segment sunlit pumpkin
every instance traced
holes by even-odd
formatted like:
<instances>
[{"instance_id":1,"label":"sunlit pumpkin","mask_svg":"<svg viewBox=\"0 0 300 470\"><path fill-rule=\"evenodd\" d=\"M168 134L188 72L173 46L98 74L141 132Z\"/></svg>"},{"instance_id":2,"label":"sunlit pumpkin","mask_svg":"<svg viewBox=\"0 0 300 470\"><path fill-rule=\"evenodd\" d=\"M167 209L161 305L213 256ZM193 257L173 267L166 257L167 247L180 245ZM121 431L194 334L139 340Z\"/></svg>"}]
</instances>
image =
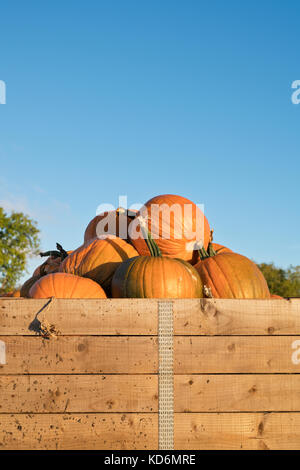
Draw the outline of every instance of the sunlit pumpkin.
<instances>
[{"instance_id":1,"label":"sunlit pumpkin","mask_svg":"<svg viewBox=\"0 0 300 470\"><path fill-rule=\"evenodd\" d=\"M260 299L266 299L270 298L270 294L267 283L262 273L259 269L256 264L246 257L239 254L226 252L205 257L202 252L202 259L194 266L199 274L206 291L208 290L214 298Z\"/></svg>"},{"instance_id":2,"label":"sunlit pumpkin","mask_svg":"<svg viewBox=\"0 0 300 470\"><path fill-rule=\"evenodd\" d=\"M115 271L122 261L138 255L138 254L134 247L120 238L109 236L104 239L95 239L84 244L76 250L71 253L62 263L60 268L61 272L69 273L89 278L97 282L105 289L109 291L112 277Z\"/></svg>"},{"instance_id":3,"label":"sunlit pumpkin","mask_svg":"<svg viewBox=\"0 0 300 470\"><path fill-rule=\"evenodd\" d=\"M197 271L188 263L182 260L163 256L153 239L148 235L146 242L151 256L139 256L125 261L119 266L114 275L112 281L112 296L118 298L195 298L202 297L202 293L203 287Z\"/></svg>"},{"instance_id":4,"label":"sunlit pumpkin","mask_svg":"<svg viewBox=\"0 0 300 470\"><path fill-rule=\"evenodd\" d=\"M58 257L51 256L47 258L47 260L36 268L33 273L33 277L45 275L54 272L58 272L61 263L61 259L62 258Z\"/></svg>"},{"instance_id":5,"label":"sunlit pumpkin","mask_svg":"<svg viewBox=\"0 0 300 470\"><path fill-rule=\"evenodd\" d=\"M59 270L61 262L73 251L65 251L61 245L57 242L57 250L48 251L40 254L41 257L49 256L48 257L45 262L38 266L33 273L32 277L38 276L42 276L51 273L60 271Z\"/></svg>"},{"instance_id":6,"label":"sunlit pumpkin","mask_svg":"<svg viewBox=\"0 0 300 470\"><path fill-rule=\"evenodd\" d=\"M131 223L128 230L131 243L135 246L139 254L143 256L150 256L149 250L141 232L140 223L146 220L148 229L159 248L163 256L167 256L173 258L179 258L187 261L192 262L194 251L203 244L206 249L210 239L210 228L207 220L205 216L198 206L191 201L181 196L167 194L155 197L149 200L139 212L136 217Z\"/></svg>"},{"instance_id":7,"label":"sunlit pumpkin","mask_svg":"<svg viewBox=\"0 0 300 470\"><path fill-rule=\"evenodd\" d=\"M34 283L29 292L29 296L36 299L53 297L60 298L106 298L106 294L99 284L90 279L84 278L70 274L60 273L53 273L41 277L39 280Z\"/></svg>"},{"instance_id":8,"label":"sunlit pumpkin","mask_svg":"<svg viewBox=\"0 0 300 470\"><path fill-rule=\"evenodd\" d=\"M95 238L100 238L109 235L114 235L127 241L128 239L128 227L130 223L136 215L137 211L127 210L120 207L114 211L106 212L96 216L90 221L85 231L84 236L84 243L85 243Z\"/></svg>"}]
</instances>

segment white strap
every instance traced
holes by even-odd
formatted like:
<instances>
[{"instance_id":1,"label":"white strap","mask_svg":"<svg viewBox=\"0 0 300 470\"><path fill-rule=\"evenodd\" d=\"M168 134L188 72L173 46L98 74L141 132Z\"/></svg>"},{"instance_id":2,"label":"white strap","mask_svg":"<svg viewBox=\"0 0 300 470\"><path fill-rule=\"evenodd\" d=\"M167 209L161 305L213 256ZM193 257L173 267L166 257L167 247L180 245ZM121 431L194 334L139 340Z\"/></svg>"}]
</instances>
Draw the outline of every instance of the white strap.
<instances>
[{"instance_id":1,"label":"white strap","mask_svg":"<svg viewBox=\"0 0 300 470\"><path fill-rule=\"evenodd\" d=\"M174 450L174 385L173 362L173 301L158 301L158 321L159 325L158 330L159 354L159 450Z\"/></svg>"}]
</instances>

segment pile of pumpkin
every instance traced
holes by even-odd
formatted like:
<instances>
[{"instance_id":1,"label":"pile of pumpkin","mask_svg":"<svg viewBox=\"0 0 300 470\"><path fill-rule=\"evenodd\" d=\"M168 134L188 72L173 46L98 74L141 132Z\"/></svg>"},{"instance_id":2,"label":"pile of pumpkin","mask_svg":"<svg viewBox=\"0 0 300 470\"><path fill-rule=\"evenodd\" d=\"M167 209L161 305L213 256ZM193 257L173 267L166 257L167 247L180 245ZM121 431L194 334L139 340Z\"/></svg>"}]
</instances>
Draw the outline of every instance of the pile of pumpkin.
<instances>
[{"instance_id":1,"label":"pile of pumpkin","mask_svg":"<svg viewBox=\"0 0 300 470\"><path fill-rule=\"evenodd\" d=\"M74 251L66 251L57 243L57 250L41 254L49 256L45 262L35 270L31 278L26 281L19 292L22 297L35 298L108 298L196 298L209 297L213 298L266 299L271 297L265 278L253 261L221 245L212 242L212 232L205 216L201 213L203 224L203 239L199 249L188 249L188 240L182 237L183 227L194 229L196 214L200 209L194 203L183 197L172 195L163 195L152 198L143 206L149 210L153 204L163 207L190 204L192 208L189 217L181 217L180 224L175 215L171 219L170 234L168 238L160 237L162 218L148 219L146 226L139 212L120 209L96 216L88 225L84 234L84 243ZM107 232L108 222L104 231L99 234L99 223L105 217L115 228L114 235ZM130 227L132 223L145 237L136 238L131 236ZM128 232L119 236L120 226L124 227L124 222Z\"/></svg>"}]
</instances>

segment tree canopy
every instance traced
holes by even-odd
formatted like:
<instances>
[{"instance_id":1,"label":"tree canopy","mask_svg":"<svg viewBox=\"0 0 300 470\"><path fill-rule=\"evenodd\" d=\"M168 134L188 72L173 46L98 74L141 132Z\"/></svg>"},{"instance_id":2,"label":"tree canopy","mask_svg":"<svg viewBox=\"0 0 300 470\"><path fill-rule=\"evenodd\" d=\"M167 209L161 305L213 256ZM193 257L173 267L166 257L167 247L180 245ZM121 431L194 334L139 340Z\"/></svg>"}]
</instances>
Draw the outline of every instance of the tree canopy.
<instances>
[{"instance_id":1,"label":"tree canopy","mask_svg":"<svg viewBox=\"0 0 300 470\"><path fill-rule=\"evenodd\" d=\"M281 268L276 267L273 263L262 263L257 265L264 275L266 279L271 293L285 297L300 297L300 266L291 266L285 270Z\"/></svg>"},{"instance_id":2,"label":"tree canopy","mask_svg":"<svg viewBox=\"0 0 300 470\"><path fill-rule=\"evenodd\" d=\"M25 269L28 257L39 252L39 230L36 222L26 215L21 212L13 212L9 215L0 206L0 294L8 292L15 288Z\"/></svg>"}]
</instances>

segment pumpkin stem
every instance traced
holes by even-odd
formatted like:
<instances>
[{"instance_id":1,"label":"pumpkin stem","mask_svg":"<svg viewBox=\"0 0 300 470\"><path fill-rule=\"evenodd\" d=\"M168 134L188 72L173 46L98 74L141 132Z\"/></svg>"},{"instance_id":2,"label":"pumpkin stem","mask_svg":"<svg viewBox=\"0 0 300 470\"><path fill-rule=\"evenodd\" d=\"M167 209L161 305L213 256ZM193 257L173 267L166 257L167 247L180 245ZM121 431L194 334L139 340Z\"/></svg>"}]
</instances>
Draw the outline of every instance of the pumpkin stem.
<instances>
[{"instance_id":1,"label":"pumpkin stem","mask_svg":"<svg viewBox=\"0 0 300 470\"><path fill-rule=\"evenodd\" d=\"M200 259L201 260L203 260L207 258L215 256L217 254L213 247L212 243L210 242L208 246L207 250L203 247L200 249L198 251Z\"/></svg>"},{"instance_id":2,"label":"pumpkin stem","mask_svg":"<svg viewBox=\"0 0 300 470\"><path fill-rule=\"evenodd\" d=\"M59 243L56 244L57 250L52 250L44 252L39 253L41 257L48 257L50 256L56 258L60 257L63 261L68 255L68 254Z\"/></svg>"},{"instance_id":3,"label":"pumpkin stem","mask_svg":"<svg viewBox=\"0 0 300 470\"><path fill-rule=\"evenodd\" d=\"M201 261L209 257L210 257L209 253L208 253L204 247L204 245L202 248L198 250L199 256Z\"/></svg>"},{"instance_id":4,"label":"pumpkin stem","mask_svg":"<svg viewBox=\"0 0 300 470\"><path fill-rule=\"evenodd\" d=\"M207 250L210 257L215 256L217 254L213 247L212 243L210 242L208 246L208 250Z\"/></svg>"},{"instance_id":5,"label":"pumpkin stem","mask_svg":"<svg viewBox=\"0 0 300 470\"><path fill-rule=\"evenodd\" d=\"M143 221L143 224L141 221L140 225L142 233L148 248L150 252L150 255L154 257L161 257L162 255L160 250L158 246L152 237L146 225L145 221Z\"/></svg>"},{"instance_id":6,"label":"pumpkin stem","mask_svg":"<svg viewBox=\"0 0 300 470\"><path fill-rule=\"evenodd\" d=\"M60 253L60 255L63 261L68 255L68 254L59 243L56 243L56 246Z\"/></svg>"},{"instance_id":7,"label":"pumpkin stem","mask_svg":"<svg viewBox=\"0 0 300 470\"><path fill-rule=\"evenodd\" d=\"M51 256L56 258L61 256L61 253L59 251L51 250L50 251L44 252L39 253L40 256L43 257L47 257Z\"/></svg>"}]
</instances>

